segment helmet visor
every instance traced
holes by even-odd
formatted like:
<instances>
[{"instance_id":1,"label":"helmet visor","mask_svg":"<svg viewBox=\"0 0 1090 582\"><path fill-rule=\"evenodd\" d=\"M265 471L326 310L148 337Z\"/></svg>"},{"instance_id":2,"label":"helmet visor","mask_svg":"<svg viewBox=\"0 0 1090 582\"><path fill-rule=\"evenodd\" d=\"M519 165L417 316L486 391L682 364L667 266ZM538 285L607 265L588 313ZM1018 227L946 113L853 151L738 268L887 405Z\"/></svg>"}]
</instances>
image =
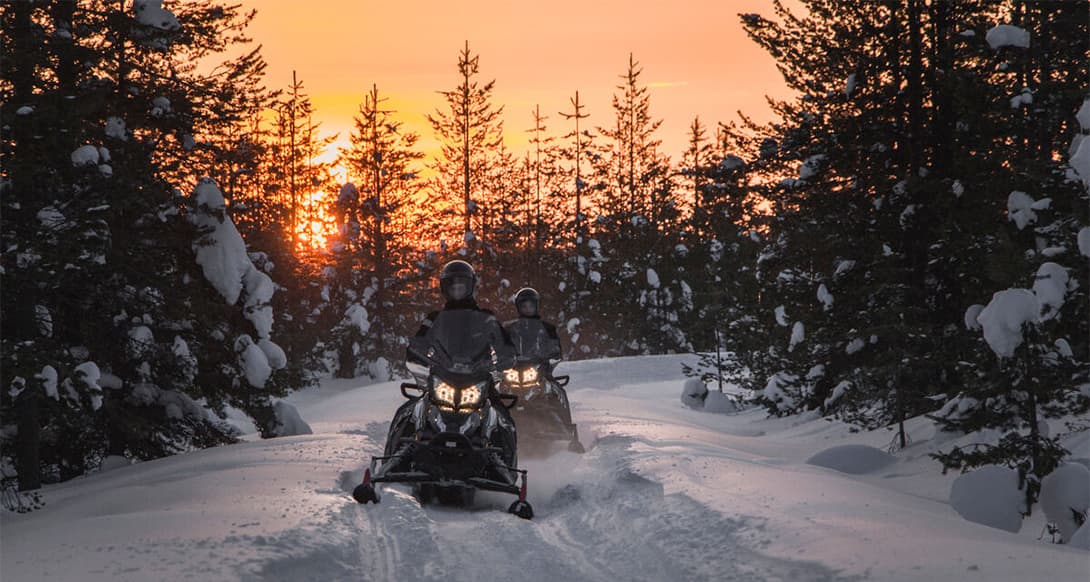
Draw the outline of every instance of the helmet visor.
<instances>
[{"instance_id":1,"label":"helmet visor","mask_svg":"<svg viewBox=\"0 0 1090 582\"><path fill-rule=\"evenodd\" d=\"M468 298L472 293L473 284L470 278L461 276L457 276L449 279L445 287L445 293L448 300L457 301Z\"/></svg>"},{"instance_id":2,"label":"helmet visor","mask_svg":"<svg viewBox=\"0 0 1090 582\"><path fill-rule=\"evenodd\" d=\"M517 309L520 315L526 317L534 317L538 315L538 303L530 298L519 302L517 305Z\"/></svg>"}]
</instances>

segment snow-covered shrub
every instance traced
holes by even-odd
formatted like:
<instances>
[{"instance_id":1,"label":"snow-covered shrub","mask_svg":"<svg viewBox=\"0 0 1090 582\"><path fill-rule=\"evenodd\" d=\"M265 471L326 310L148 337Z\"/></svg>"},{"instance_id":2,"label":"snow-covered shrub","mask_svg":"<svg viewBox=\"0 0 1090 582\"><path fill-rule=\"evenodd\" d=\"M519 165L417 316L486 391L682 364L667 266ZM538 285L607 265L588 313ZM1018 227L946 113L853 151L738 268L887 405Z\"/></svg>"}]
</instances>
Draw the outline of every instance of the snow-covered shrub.
<instances>
[{"instance_id":1,"label":"snow-covered shrub","mask_svg":"<svg viewBox=\"0 0 1090 582\"><path fill-rule=\"evenodd\" d=\"M275 415L277 426L274 430L275 436L290 436L312 434L313 432L311 428L301 417L295 407L282 400L276 402L273 407Z\"/></svg>"},{"instance_id":2,"label":"snow-covered shrub","mask_svg":"<svg viewBox=\"0 0 1090 582\"><path fill-rule=\"evenodd\" d=\"M952 485L950 495L950 505L966 520L1015 533L1021 530L1025 497L1024 493L1019 487L1019 477L1017 471L1004 467L989 465L959 476Z\"/></svg>"},{"instance_id":3,"label":"snow-covered shrub","mask_svg":"<svg viewBox=\"0 0 1090 582\"><path fill-rule=\"evenodd\" d=\"M703 381L698 378L690 378L685 381L681 395L681 401L684 405L694 409L703 409L705 404L705 400L709 394L709 392Z\"/></svg>"},{"instance_id":4,"label":"snow-covered shrub","mask_svg":"<svg viewBox=\"0 0 1090 582\"><path fill-rule=\"evenodd\" d=\"M736 412L739 408L736 402L730 398L727 394L717 391L709 391L705 398L703 409L705 412L720 413L727 413Z\"/></svg>"},{"instance_id":5,"label":"snow-covered shrub","mask_svg":"<svg viewBox=\"0 0 1090 582\"><path fill-rule=\"evenodd\" d=\"M1088 510L1090 506L1090 469L1079 463L1064 463L1044 478L1041 483L1040 502L1047 519L1057 527L1062 539L1066 542L1070 542L1077 530L1086 523Z\"/></svg>"}]
</instances>

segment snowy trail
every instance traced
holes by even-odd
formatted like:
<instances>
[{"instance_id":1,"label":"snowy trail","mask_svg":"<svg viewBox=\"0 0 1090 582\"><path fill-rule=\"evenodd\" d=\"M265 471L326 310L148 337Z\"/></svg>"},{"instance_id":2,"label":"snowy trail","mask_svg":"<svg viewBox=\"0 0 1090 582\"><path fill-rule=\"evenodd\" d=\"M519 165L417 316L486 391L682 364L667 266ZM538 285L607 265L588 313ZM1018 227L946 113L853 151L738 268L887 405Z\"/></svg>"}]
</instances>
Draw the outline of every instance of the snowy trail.
<instances>
[{"instance_id":1,"label":"snowy trail","mask_svg":"<svg viewBox=\"0 0 1090 582\"><path fill-rule=\"evenodd\" d=\"M928 424L912 426L918 445L905 450L897 463L875 474L847 475L804 463L813 452L849 442L882 446L888 434L851 434L845 427L818 419L766 419L759 410L736 415L705 414L681 407L679 356L565 363L563 373L571 374L574 415L587 451L584 455L562 452L545 459L521 459L530 476L529 496L537 515L529 522L505 513L512 496L479 492L474 508L421 507L405 486L383 486L379 505L359 506L349 496L370 457L381 450L389 418L402 399L394 382L363 387L348 381L327 381L320 389L291 398L316 434L238 444L126 467L45 488L46 508L26 515L5 514L0 525L0 580L29 580L390 581L566 580L599 582L671 580L804 581L879 580L1077 580L1090 573L1084 553L1034 540L1041 522L1030 523L1017 535L966 522L944 502L950 485L927 457Z\"/></svg>"}]
</instances>

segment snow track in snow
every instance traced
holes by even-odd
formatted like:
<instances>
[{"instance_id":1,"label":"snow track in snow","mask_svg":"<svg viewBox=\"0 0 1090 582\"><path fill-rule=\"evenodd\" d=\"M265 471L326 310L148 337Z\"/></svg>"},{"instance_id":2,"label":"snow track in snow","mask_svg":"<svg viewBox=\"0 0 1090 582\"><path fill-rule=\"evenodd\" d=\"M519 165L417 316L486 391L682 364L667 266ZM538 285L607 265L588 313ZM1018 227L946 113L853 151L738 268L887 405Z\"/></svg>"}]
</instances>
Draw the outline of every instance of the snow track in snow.
<instances>
[{"instance_id":1,"label":"snow track in snow","mask_svg":"<svg viewBox=\"0 0 1090 582\"><path fill-rule=\"evenodd\" d=\"M786 580L847 580L817 563L777 560L748 549L741 543L751 527L744 518L728 518L681 493L666 494L662 485L637 473L631 466L643 454L632 450L638 440L624 436L608 436L598 441L585 456L565 452L546 459L523 460L530 473L530 499L537 513L532 521L521 520L505 511L513 496L480 492L473 507L421 506L405 485L380 486L381 503L358 507L348 495L362 476L362 466L343 470L337 483L346 505L315 530L329 534L302 545L298 539L278 541L278 546L308 546L304 554L271 562L244 579L273 581L358 579L380 581L580 580L597 582L671 580L726 580L749 581ZM366 454L379 453L378 435L386 429L372 424L366 430L349 432L366 435ZM348 549L344 533L346 526L355 536L354 553Z\"/></svg>"}]
</instances>

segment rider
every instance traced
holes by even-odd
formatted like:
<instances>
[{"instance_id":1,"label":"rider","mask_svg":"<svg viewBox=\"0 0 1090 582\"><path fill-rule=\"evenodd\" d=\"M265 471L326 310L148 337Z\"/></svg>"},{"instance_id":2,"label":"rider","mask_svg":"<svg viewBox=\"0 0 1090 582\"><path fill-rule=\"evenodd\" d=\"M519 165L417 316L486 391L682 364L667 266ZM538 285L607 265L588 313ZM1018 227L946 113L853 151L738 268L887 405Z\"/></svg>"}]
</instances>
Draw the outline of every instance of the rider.
<instances>
[{"instance_id":1,"label":"rider","mask_svg":"<svg viewBox=\"0 0 1090 582\"><path fill-rule=\"evenodd\" d=\"M561 348L556 326L542 320L539 314L540 294L533 288L527 287L519 290L515 296L514 303L519 315L518 319L505 323L504 327L510 337L515 349L518 361L537 361L546 363L560 358Z\"/></svg>"},{"instance_id":2,"label":"rider","mask_svg":"<svg viewBox=\"0 0 1090 582\"><path fill-rule=\"evenodd\" d=\"M562 350L556 326L542 320L539 313L540 303L540 295L534 288L526 287L517 292L514 301L519 317L504 324L504 328L507 332L515 348L517 362L541 365L543 374L559 401L559 420L572 431L572 438L568 449L575 452L583 452L583 447L579 441L575 426L572 422L571 414L566 392L563 388L553 377L552 370L559 362Z\"/></svg>"},{"instance_id":3,"label":"rider","mask_svg":"<svg viewBox=\"0 0 1090 582\"><path fill-rule=\"evenodd\" d=\"M430 344L431 339L451 331L457 333L458 329L446 330L443 325L452 325L449 318L440 317L444 312L459 311L475 312L479 314L476 328L483 329L487 336L486 341L495 353L494 361L498 370L510 368L514 362L515 352L509 338L491 311L480 308L475 299L476 286L478 279L471 265L461 259L448 262L443 268L440 277L440 289L446 303L441 311L431 312L422 323L414 338L424 338ZM412 349L415 342L410 341L407 357L407 361L427 365L426 361Z\"/></svg>"}]
</instances>

